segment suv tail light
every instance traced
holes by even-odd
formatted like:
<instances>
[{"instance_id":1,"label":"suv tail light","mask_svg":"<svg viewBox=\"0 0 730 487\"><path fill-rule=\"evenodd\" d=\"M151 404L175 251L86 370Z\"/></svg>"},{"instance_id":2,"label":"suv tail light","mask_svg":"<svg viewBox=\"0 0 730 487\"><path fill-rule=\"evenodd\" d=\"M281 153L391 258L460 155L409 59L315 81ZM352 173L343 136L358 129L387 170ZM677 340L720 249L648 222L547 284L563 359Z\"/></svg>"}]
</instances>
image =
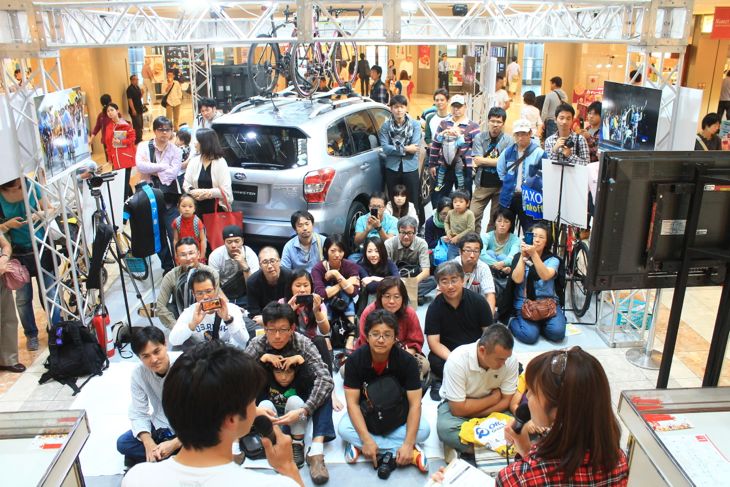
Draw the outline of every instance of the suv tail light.
<instances>
[{"instance_id":1,"label":"suv tail light","mask_svg":"<svg viewBox=\"0 0 730 487\"><path fill-rule=\"evenodd\" d=\"M328 191L335 176L336 172L333 168L324 168L314 171L308 172L304 178L304 196L306 201L310 203L324 203Z\"/></svg>"}]
</instances>

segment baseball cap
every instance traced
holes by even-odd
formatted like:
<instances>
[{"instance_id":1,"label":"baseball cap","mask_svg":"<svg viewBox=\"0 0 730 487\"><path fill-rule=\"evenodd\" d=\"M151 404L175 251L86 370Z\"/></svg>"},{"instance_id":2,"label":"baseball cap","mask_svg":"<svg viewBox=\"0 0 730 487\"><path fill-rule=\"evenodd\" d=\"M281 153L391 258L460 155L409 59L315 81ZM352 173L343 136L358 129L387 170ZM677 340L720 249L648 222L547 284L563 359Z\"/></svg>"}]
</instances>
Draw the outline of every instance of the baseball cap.
<instances>
[{"instance_id":1,"label":"baseball cap","mask_svg":"<svg viewBox=\"0 0 730 487\"><path fill-rule=\"evenodd\" d=\"M452 96L450 100L450 105L458 104L463 105L465 105L465 100L463 95L459 94Z\"/></svg>"},{"instance_id":2,"label":"baseball cap","mask_svg":"<svg viewBox=\"0 0 730 487\"><path fill-rule=\"evenodd\" d=\"M530 121L526 119L519 119L514 122L512 129L512 133L523 132L531 132L532 125Z\"/></svg>"},{"instance_id":3,"label":"baseball cap","mask_svg":"<svg viewBox=\"0 0 730 487\"><path fill-rule=\"evenodd\" d=\"M224 228L222 234L224 240L228 238L238 237L243 238L244 236L242 228L236 225L229 225Z\"/></svg>"}]
</instances>

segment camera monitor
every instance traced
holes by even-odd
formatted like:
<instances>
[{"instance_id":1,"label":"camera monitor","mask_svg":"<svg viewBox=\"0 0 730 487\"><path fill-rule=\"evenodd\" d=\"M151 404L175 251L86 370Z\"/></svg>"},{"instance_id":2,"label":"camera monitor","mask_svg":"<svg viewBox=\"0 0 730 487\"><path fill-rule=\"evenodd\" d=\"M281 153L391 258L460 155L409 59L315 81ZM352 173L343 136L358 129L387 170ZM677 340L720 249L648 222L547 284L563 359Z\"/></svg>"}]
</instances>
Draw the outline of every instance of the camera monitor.
<instances>
[{"instance_id":1,"label":"camera monitor","mask_svg":"<svg viewBox=\"0 0 730 487\"><path fill-rule=\"evenodd\" d=\"M710 170L726 170L726 175L730 175L730 158L724 152L677 152L622 151L603 153L601 162L594 223L591 236L587 287L596 290L641 289L674 287L680 264L690 200L694 187L695 166L702 164ZM698 227L693 248L711 251L730 249L730 185L707 184L704 188ZM688 282L688 286L721 285L725 274L725 262L707 256L692 258Z\"/></svg>"},{"instance_id":2,"label":"camera monitor","mask_svg":"<svg viewBox=\"0 0 730 487\"><path fill-rule=\"evenodd\" d=\"M657 128L662 94L661 90L612 82L604 82L601 119L602 123L600 143L608 150L651 150L655 148Z\"/></svg>"}]
</instances>

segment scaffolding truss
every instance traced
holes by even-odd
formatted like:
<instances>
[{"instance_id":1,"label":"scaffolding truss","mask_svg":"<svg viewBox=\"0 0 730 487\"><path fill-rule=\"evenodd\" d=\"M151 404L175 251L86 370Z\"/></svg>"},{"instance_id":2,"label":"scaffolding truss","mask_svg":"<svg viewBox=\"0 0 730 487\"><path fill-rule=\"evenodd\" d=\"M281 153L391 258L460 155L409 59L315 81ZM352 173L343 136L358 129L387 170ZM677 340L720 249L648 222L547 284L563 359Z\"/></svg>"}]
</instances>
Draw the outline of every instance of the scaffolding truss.
<instances>
[{"instance_id":1,"label":"scaffolding truss","mask_svg":"<svg viewBox=\"0 0 730 487\"><path fill-rule=\"evenodd\" d=\"M333 5L354 8L363 7L364 17L349 11L338 17L328 14L327 9L332 4L311 0L298 0L294 2L276 2L201 0L197 3L162 0L73 2L48 0L32 3L33 9L4 7L5 14L17 17L25 26L12 34L12 43L18 46L39 47L33 45L33 31L37 29L45 48L161 45L243 45L253 43L272 15L279 19L286 5L297 12L297 37L290 32L281 32L281 41L311 41L315 35L322 41L340 40L343 36L360 43L434 44L439 43L483 43L493 41L638 43L647 33L665 30L666 16L660 11L655 15L650 0L583 0L570 3L558 0L484 0L463 2L468 8L465 16L454 16L451 2L423 0L340 1ZM692 13L685 2L663 0L672 4L672 15L687 19ZM320 7L320 20L315 31L311 22L314 7ZM670 32L665 38L681 43L685 39Z\"/></svg>"}]
</instances>

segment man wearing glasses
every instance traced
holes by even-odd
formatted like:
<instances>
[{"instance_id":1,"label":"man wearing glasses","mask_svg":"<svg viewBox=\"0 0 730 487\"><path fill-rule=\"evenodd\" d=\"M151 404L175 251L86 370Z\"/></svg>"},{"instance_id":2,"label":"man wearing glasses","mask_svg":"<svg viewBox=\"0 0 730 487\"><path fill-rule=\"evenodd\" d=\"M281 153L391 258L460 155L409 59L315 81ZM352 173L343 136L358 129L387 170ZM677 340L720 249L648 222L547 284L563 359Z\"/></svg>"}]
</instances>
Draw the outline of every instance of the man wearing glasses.
<instances>
[{"instance_id":1,"label":"man wearing glasses","mask_svg":"<svg viewBox=\"0 0 730 487\"><path fill-rule=\"evenodd\" d=\"M430 351L428 357L433 378L431 396L436 401L440 400L439 391L446 361L453 350L462 345L478 340L484 330L493 323L492 311L484 297L464 287L464 272L462 266L454 261L447 261L437 268L435 276L440 292L429 306L425 318L425 332Z\"/></svg>"},{"instance_id":2,"label":"man wearing glasses","mask_svg":"<svg viewBox=\"0 0 730 487\"><path fill-rule=\"evenodd\" d=\"M425 296L435 288L437 284L430 278L430 262L428 245L424 239L416 236L418 223L416 219L408 215L397 220L398 235L388 239L385 244L389 258L395 263L399 270L402 278L414 278L418 285L418 304L422 304ZM409 296L412 300L414 296Z\"/></svg>"},{"instance_id":3,"label":"man wearing glasses","mask_svg":"<svg viewBox=\"0 0 730 487\"><path fill-rule=\"evenodd\" d=\"M385 241L396 235L398 219L389 214L384 214L387 199L382 192L376 192L371 195L369 205L369 212L359 217L356 222L355 226L354 245L361 246L368 237L378 237ZM363 255L357 252L347 258L353 261L358 262Z\"/></svg>"},{"instance_id":4,"label":"man wearing glasses","mask_svg":"<svg viewBox=\"0 0 730 487\"><path fill-rule=\"evenodd\" d=\"M312 443L306 455L306 461L309 466L311 479L317 486L329 481L329 476L324 460L323 443L335 439L335 433L332 415L331 393L334 387L334 382L319 352L310 339L295 331L296 317L291 307L287 303L270 302L261 310L265 334L251 339L244 353L264 364L268 363L279 369L287 369L296 364L305 368L308 374L314 381L309 397L302 408L291 411L273 420L274 424L281 426L289 425L307 418L312 418L313 423L312 436Z\"/></svg>"},{"instance_id":5,"label":"man wearing glasses","mask_svg":"<svg viewBox=\"0 0 730 487\"><path fill-rule=\"evenodd\" d=\"M219 274L215 269L200 263L200 257L199 248L194 239L186 237L179 240L175 246L175 255L178 266L174 268L164 276L160 285L158 298L156 303L157 315L160 320L168 329L172 329L181 313L195 302L192 290L191 281L194 274L199 271L206 271L212 273L217 283Z\"/></svg>"},{"instance_id":6,"label":"man wearing glasses","mask_svg":"<svg viewBox=\"0 0 730 487\"><path fill-rule=\"evenodd\" d=\"M467 233L459 243L460 255L452 260L462 266L464 273L464 287L473 291L483 296L489 304L493 315L496 307L496 300L495 287L490 268L488 265L479 259L482 248L482 243L481 239L477 233Z\"/></svg>"},{"instance_id":7,"label":"man wearing glasses","mask_svg":"<svg viewBox=\"0 0 730 487\"><path fill-rule=\"evenodd\" d=\"M263 325L262 309L271 302L285 297L287 293L287 287L290 280L291 271L285 267L282 267L279 253L275 248L267 246L261 249L258 255L259 259L260 269L251 275L247 282L248 304L247 308L250 316L252 316L257 325Z\"/></svg>"},{"instance_id":8,"label":"man wearing glasses","mask_svg":"<svg viewBox=\"0 0 730 487\"><path fill-rule=\"evenodd\" d=\"M452 351L444 367L443 384L440 390L441 401L437 414L437 430L439 438L444 444L463 454L473 454L473 445L461 443L460 432L463 423L473 418L483 418L494 412L502 412L508 410L512 397L517 390L519 371L518 360L512 356L514 340L509 330L504 325L495 325L487 328L477 341L462 345Z\"/></svg>"},{"instance_id":9,"label":"man wearing glasses","mask_svg":"<svg viewBox=\"0 0 730 487\"><path fill-rule=\"evenodd\" d=\"M185 350L201 342L215 340L220 340L242 349L246 346L249 336L243 321L242 311L237 306L229 304L227 298L220 292L213 274L207 271L200 270L192 276L192 287L195 303L188 307L182 312L169 336L171 345L181 347Z\"/></svg>"}]
</instances>

